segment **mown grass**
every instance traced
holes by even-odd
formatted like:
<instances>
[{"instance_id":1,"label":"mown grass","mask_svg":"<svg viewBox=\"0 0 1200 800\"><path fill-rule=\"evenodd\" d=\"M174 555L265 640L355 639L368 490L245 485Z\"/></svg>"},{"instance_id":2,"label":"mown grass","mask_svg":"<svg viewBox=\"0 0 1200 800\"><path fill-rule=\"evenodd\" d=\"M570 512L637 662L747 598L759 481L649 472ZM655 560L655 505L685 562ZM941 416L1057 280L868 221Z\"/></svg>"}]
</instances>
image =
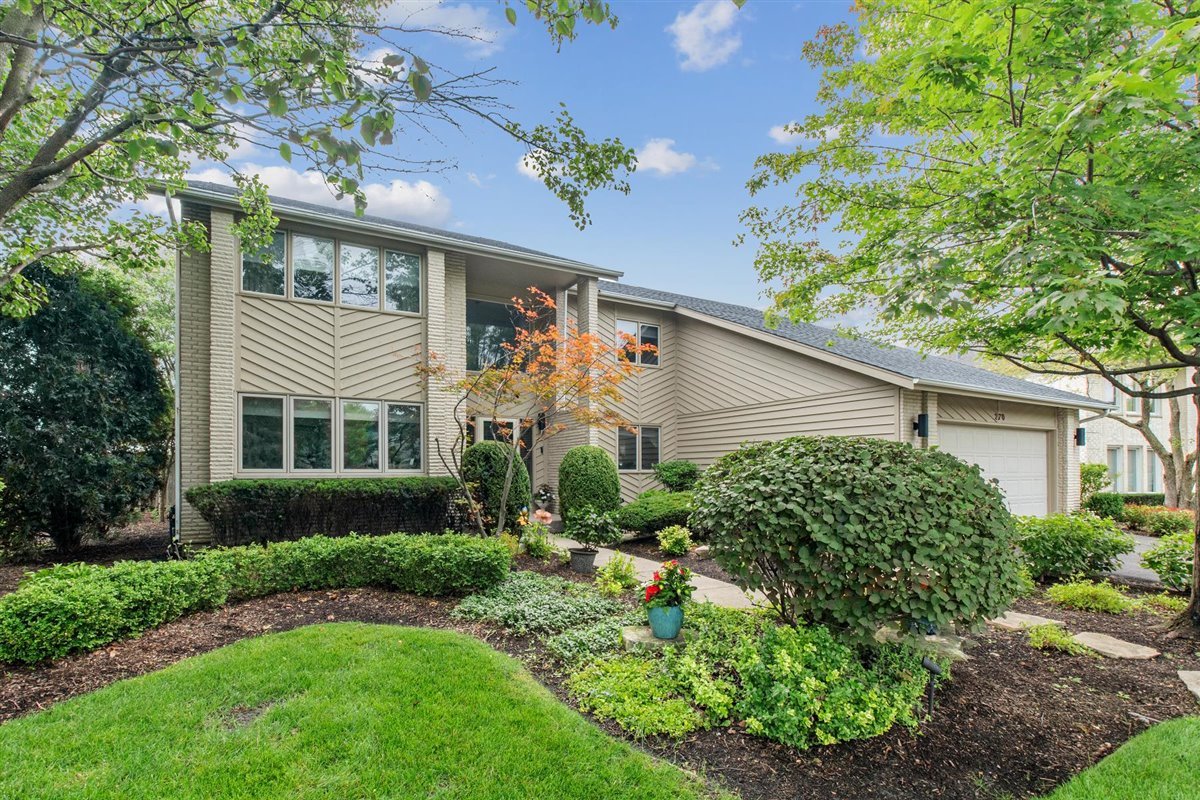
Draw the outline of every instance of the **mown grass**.
<instances>
[{"instance_id":1,"label":"mown grass","mask_svg":"<svg viewBox=\"0 0 1200 800\"><path fill-rule=\"evenodd\" d=\"M244 641L63 703L47 711L0 725L0 798L216 799L399 798L473 799L637 797L641 800L707 797L705 788L681 771L604 734L540 686L517 662L469 637L450 632L365 624L328 624Z\"/></svg>"},{"instance_id":2,"label":"mown grass","mask_svg":"<svg viewBox=\"0 0 1200 800\"><path fill-rule=\"evenodd\" d=\"M1156 725L1126 743L1102 761L1085 771L1050 795L1049 800L1195 800L1200 794L1200 717L1189 717L1169 721Z\"/></svg>"}]
</instances>

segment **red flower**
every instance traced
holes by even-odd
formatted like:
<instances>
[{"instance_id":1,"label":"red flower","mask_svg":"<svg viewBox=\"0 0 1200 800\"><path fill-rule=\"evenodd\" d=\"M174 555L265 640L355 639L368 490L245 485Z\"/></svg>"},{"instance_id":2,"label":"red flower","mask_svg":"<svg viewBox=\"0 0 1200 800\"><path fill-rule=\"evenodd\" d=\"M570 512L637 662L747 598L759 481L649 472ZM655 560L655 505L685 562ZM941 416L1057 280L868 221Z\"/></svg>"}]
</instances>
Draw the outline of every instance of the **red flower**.
<instances>
[{"instance_id":1,"label":"red flower","mask_svg":"<svg viewBox=\"0 0 1200 800\"><path fill-rule=\"evenodd\" d=\"M660 581L661 579L660 573L657 571L653 573L653 581Z\"/></svg>"},{"instance_id":2,"label":"red flower","mask_svg":"<svg viewBox=\"0 0 1200 800\"><path fill-rule=\"evenodd\" d=\"M661 591L661 587L653 584L646 587L644 601L647 603L651 601L653 597Z\"/></svg>"}]
</instances>

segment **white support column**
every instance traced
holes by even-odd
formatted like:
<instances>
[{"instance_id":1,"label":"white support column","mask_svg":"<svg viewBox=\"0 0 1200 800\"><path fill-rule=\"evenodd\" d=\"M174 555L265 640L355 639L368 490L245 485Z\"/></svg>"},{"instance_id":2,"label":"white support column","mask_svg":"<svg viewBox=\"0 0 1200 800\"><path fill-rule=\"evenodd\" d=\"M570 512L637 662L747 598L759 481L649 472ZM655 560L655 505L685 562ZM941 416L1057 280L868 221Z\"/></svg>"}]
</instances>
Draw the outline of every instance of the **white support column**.
<instances>
[{"instance_id":1,"label":"white support column","mask_svg":"<svg viewBox=\"0 0 1200 800\"><path fill-rule=\"evenodd\" d=\"M237 246L233 229L233 216L229 212L215 209L211 212L210 295L209 347L209 417L210 421L209 476L213 482L234 478L237 464L235 355L237 270L235 262Z\"/></svg>"},{"instance_id":2,"label":"white support column","mask_svg":"<svg viewBox=\"0 0 1200 800\"><path fill-rule=\"evenodd\" d=\"M466 260L461 254L429 250L426 261L426 347L429 352L437 355L446 368L447 378L454 379L466 373ZM427 389L426 454L427 472L432 475L447 475L449 470L439 454L439 446L448 463L452 463L449 455L458 435L458 427L454 419L454 410L458 397L456 392L445 385L444 381L432 380Z\"/></svg>"}]
</instances>

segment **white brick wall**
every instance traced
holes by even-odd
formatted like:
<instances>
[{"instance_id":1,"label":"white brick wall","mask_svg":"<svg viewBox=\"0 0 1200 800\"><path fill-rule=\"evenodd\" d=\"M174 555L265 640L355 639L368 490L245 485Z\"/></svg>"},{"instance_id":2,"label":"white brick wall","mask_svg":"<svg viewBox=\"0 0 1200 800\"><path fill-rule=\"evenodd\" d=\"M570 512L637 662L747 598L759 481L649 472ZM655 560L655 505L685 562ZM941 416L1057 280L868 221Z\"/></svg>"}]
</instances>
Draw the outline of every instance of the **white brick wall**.
<instances>
[{"instance_id":1,"label":"white brick wall","mask_svg":"<svg viewBox=\"0 0 1200 800\"><path fill-rule=\"evenodd\" d=\"M209 478L212 482L234 478L237 457L236 420L235 350L236 326L235 309L238 275L236 260L237 245L233 231L233 217L229 212L213 209L211 215L209 350L209 411L210 429L209 452Z\"/></svg>"},{"instance_id":2,"label":"white brick wall","mask_svg":"<svg viewBox=\"0 0 1200 800\"><path fill-rule=\"evenodd\" d=\"M177 253L177 295L178 317L177 343L178 375L177 413L178 417L177 461L179 472L177 524L184 543L203 543L210 540L211 530L184 498L184 494L190 487L209 483L210 377L210 253L187 250ZM210 225L209 208L185 202L181 210L184 219Z\"/></svg>"}]
</instances>

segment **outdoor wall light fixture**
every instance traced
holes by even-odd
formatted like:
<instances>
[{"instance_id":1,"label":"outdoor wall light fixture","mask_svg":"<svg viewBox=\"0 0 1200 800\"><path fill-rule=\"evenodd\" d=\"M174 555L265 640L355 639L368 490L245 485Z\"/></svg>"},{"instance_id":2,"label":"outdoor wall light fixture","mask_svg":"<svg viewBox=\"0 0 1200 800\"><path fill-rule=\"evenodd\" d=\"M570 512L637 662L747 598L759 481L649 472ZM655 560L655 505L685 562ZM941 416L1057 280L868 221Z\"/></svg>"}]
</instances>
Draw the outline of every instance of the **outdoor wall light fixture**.
<instances>
[{"instance_id":1,"label":"outdoor wall light fixture","mask_svg":"<svg viewBox=\"0 0 1200 800\"><path fill-rule=\"evenodd\" d=\"M928 438L929 434L929 415L925 413L922 413L917 415L916 419L913 424L913 428L916 432L918 437L923 438Z\"/></svg>"},{"instance_id":2,"label":"outdoor wall light fixture","mask_svg":"<svg viewBox=\"0 0 1200 800\"><path fill-rule=\"evenodd\" d=\"M1084 446L1086 443L1086 428L1082 427L1078 427L1075 431L1075 443L1079 446Z\"/></svg>"}]
</instances>

